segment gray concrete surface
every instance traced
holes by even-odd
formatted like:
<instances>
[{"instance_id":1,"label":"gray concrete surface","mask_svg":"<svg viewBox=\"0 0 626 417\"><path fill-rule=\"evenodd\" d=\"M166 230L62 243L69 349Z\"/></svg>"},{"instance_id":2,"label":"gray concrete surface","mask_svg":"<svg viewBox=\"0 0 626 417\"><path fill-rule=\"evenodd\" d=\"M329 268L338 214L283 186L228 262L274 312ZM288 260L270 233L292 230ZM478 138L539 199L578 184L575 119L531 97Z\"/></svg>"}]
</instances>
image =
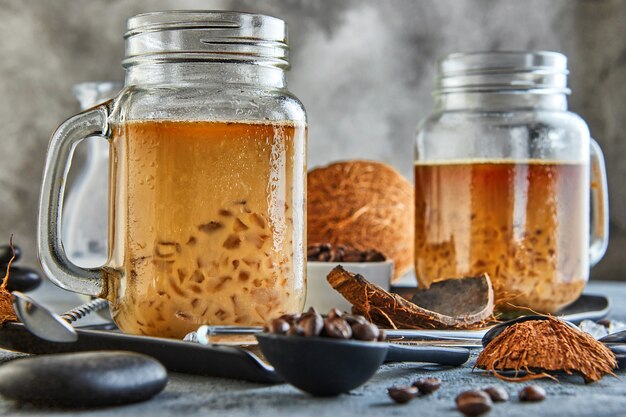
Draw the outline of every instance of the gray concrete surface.
<instances>
[{"instance_id":1,"label":"gray concrete surface","mask_svg":"<svg viewBox=\"0 0 626 417\"><path fill-rule=\"evenodd\" d=\"M11 232L25 249L26 263L35 264L36 206L47 140L56 126L78 109L69 88L76 82L122 78L123 35L126 18L140 12L171 9L230 9L264 13L283 17L289 24L292 65L289 88L303 100L310 118L310 166L347 158L372 158L390 163L411 179L413 135L416 124L432 110L431 92L436 58L455 51L547 49L565 52L570 58L571 109L584 116L606 153L611 193L611 243L605 260L592 272L595 278L624 280L622 254L626 245L626 190L622 185L626 174L626 141L622 140L626 127L626 3L622 0L411 0L378 1L374 0L134 0L53 0L0 0L0 141L0 241L5 241Z\"/></svg>"},{"instance_id":2,"label":"gray concrete surface","mask_svg":"<svg viewBox=\"0 0 626 417\"><path fill-rule=\"evenodd\" d=\"M290 416L306 417L391 416L411 416L430 417L461 416L454 407L454 399L459 392L467 389L495 385L503 386L513 398L509 402L495 405L493 409L487 416L507 416L511 417L544 416L564 417L593 416L597 417L622 416L626 407L626 374L618 372L619 378L607 377L595 384L585 385L579 377L565 378L559 383L551 381L536 382L546 389L548 396L544 402L532 404L518 403L516 393L525 385L518 383L505 383L472 369L475 356L465 366L455 369L442 370L431 366L416 364L400 364L385 366L365 385L348 394L333 398L313 398L288 385L266 386L224 379L177 374L173 374L165 390L150 401L134 405L93 410L59 410L36 408L24 405L20 406L0 399L0 416L98 416L107 417L120 415L157 417L166 416L190 417L197 416L253 416L257 417ZM395 384L408 384L419 377L436 376L443 380L442 388L430 396L416 399L405 405L397 405L388 400L386 388ZM626 284L598 282L590 285L586 292L608 294L613 302L610 317L626 321ZM0 360L12 359L16 354L0 350Z\"/></svg>"}]
</instances>

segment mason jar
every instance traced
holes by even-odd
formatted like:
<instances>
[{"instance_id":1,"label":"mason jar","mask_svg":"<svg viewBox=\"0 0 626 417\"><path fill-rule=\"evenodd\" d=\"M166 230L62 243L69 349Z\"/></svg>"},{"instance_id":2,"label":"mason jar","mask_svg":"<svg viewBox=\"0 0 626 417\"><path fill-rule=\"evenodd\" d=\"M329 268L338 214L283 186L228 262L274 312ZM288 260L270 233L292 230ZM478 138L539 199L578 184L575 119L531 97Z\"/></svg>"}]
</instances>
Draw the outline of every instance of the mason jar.
<instances>
[{"instance_id":1,"label":"mason jar","mask_svg":"<svg viewBox=\"0 0 626 417\"><path fill-rule=\"evenodd\" d=\"M125 86L115 99L68 119L55 131L49 146L40 203L39 248L42 265L53 282L65 289L109 299L113 318L121 330L128 333L180 338L200 325L260 325L283 314L301 312L305 297L305 253L306 115L302 104L287 89L285 72L288 68L286 24L270 16L231 12L172 11L141 14L129 19L126 35ZM108 260L102 267L82 268L68 261L59 234L65 175L75 143L97 134L109 142L110 163Z\"/></svg>"},{"instance_id":2,"label":"mason jar","mask_svg":"<svg viewBox=\"0 0 626 417\"><path fill-rule=\"evenodd\" d=\"M589 268L602 258L608 242L608 204L604 161L598 144L591 139L587 125L578 115L568 111L567 60L564 55L552 52L488 52L449 55L439 62L436 92L436 111L419 124L416 139L415 168L415 266L419 284L426 287L440 279L488 274L493 284L496 306L500 309L527 307L539 312L554 312L578 299L588 279Z\"/></svg>"}]
</instances>

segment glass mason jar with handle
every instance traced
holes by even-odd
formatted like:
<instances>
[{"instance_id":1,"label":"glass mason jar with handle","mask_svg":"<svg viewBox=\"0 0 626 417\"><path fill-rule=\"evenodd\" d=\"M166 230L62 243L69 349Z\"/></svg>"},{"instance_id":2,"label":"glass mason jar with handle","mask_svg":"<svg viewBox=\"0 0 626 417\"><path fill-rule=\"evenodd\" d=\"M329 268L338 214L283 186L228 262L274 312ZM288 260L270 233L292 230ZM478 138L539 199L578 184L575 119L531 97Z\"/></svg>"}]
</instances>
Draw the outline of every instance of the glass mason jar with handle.
<instances>
[{"instance_id":1,"label":"glass mason jar with handle","mask_svg":"<svg viewBox=\"0 0 626 417\"><path fill-rule=\"evenodd\" d=\"M590 137L587 125L579 116L567 110L567 61L564 55L551 52L489 52L449 55L439 63L436 96L437 110L419 125L416 138L415 179L416 228L415 257L416 274L420 285L427 286L440 279L488 273L492 280L498 309L507 309L516 306L528 307L540 312L554 312L577 299L588 280L589 268L602 258L608 242L608 206L605 167L600 147Z\"/></svg>"},{"instance_id":2,"label":"glass mason jar with handle","mask_svg":"<svg viewBox=\"0 0 626 417\"><path fill-rule=\"evenodd\" d=\"M50 141L41 195L38 239L41 263L51 280L66 290L108 298L114 320L124 332L178 338L204 324L260 325L281 314L301 312L305 297L305 256L306 118L303 106L286 88L287 50L285 22L269 16L230 12L173 11L144 14L129 18L126 36L125 87L115 99L70 118L59 127ZM109 256L105 266L94 268L81 268L68 261L60 237L64 180L75 144L89 135L100 135L110 143Z\"/></svg>"}]
</instances>

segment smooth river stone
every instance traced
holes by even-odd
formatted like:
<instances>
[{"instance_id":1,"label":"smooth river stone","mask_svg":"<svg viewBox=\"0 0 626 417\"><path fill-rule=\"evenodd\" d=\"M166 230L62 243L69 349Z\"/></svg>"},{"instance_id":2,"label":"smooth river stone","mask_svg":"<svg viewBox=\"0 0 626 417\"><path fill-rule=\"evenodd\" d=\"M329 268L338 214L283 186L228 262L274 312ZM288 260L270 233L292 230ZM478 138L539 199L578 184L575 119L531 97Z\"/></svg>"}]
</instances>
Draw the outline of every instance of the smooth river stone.
<instances>
[{"instance_id":1,"label":"smooth river stone","mask_svg":"<svg viewBox=\"0 0 626 417\"><path fill-rule=\"evenodd\" d=\"M17 266L12 266L10 272L7 288L9 292L16 291L25 292L32 291L40 285L42 281L41 275L35 270L30 268ZM0 267L0 278L4 277L6 273L6 267Z\"/></svg>"},{"instance_id":2,"label":"smooth river stone","mask_svg":"<svg viewBox=\"0 0 626 417\"><path fill-rule=\"evenodd\" d=\"M35 356L14 360L0 367L0 395L15 401L35 403L39 405L80 407L117 405L145 401L162 391L167 382L167 371L158 361L148 356L136 353L117 351L96 351L91 352Z\"/></svg>"},{"instance_id":3,"label":"smooth river stone","mask_svg":"<svg viewBox=\"0 0 626 417\"><path fill-rule=\"evenodd\" d=\"M0 245L0 265L4 266L10 261L13 255L13 251L9 245ZM21 257L21 249L17 246L14 245L15 255L14 262L17 262Z\"/></svg>"}]
</instances>

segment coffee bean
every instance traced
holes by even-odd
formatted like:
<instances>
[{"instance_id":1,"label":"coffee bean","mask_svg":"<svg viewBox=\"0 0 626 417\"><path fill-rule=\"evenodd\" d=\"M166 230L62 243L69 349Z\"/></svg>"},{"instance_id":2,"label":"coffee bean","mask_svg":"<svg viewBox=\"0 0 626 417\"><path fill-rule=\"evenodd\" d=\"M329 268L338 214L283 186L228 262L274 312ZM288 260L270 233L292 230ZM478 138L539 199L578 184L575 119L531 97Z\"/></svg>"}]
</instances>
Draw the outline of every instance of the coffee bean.
<instances>
[{"instance_id":1,"label":"coffee bean","mask_svg":"<svg viewBox=\"0 0 626 417\"><path fill-rule=\"evenodd\" d=\"M325 319L319 314L315 308L311 307L308 311L302 314L285 314L269 322L264 328L265 332L283 335L295 336L314 337L319 336L340 339L352 339L366 341L384 341L385 337L384 332L375 325L368 322L363 316L357 315L348 315L336 308L331 309Z\"/></svg>"},{"instance_id":2,"label":"coffee bean","mask_svg":"<svg viewBox=\"0 0 626 417\"><path fill-rule=\"evenodd\" d=\"M417 388L410 386L395 386L388 388L388 394L396 403L403 404L408 402L417 396L418 392Z\"/></svg>"},{"instance_id":3,"label":"coffee bean","mask_svg":"<svg viewBox=\"0 0 626 417\"><path fill-rule=\"evenodd\" d=\"M384 262L386 259L384 255L380 252L376 250L372 249L365 251L365 255L364 258L365 262Z\"/></svg>"},{"instance_id":4,"label":"coffee bean","mask_svg":"<svg viewBox=\"0 0 626 417\"><path fill-rule=\"evenodd\" d=\"M467 416L474 417L481 415L491 410L493 404L491 399L488 394L483 391L472 390L463 392L456 397L456 404L458 410Z\"/></svg>"},{"instance_id":5,"label":"coffee bean","mask_svg":"<svg viewBox=\"0 0 626 417\"><path fill-rule=\"evenodd\" d=\"M334 248L330 250L330 261L333 262L342 262L343 260L343 256L344 254L342 250L337 248Z\"/></svg>"},{"instance_id":6,"label":"coffee bean","mask_svg":"<svg viewBox=\"0 0 626 417\"><path fill-rule=\"evenodd\" d=\"M350 339L352 336L352 330L350 326L344 319L336 317L337 318L328 318L324 320L324 334L329 337L333 338L342 339Z\"/></svg>"},{"instance_id":7,"label":"coffee bean","mask_svg":"<svg viewBox=\"0 0 626 417\"><path fill-rule=\"evenodd\" d=\"M299 314L285 314L279 317L279 318L285 321L290 325L293 325L299 319L301 315Z\"/></svg>"},{"instance_id":8,"label":"coffee bean","mask_svg":"<svg viewBox=\"0 0 626 417\"><path fill-rule=\"evenodd\" d=\"M509 396L507 392L504 388L501 387L491 386L484 389L483 390L484 392L488 394L493 402L503 402L508 401L509 397Z\"/></svg>"},{"instance_id":9,"label":"coffee bean","mask_svg":"<svg viewBox=\"0 0 626 417\"><path fill-rule=\"evenodd\" d=\"M307 246L307 260L315 262L316 261L320 261L324 262L330 260L330 252L331 246L328 244L316 244Z\"/></svg>"},{"instance_id":10,"label":"coffee bean","mask_svg":"<svg viewBox=\"0 0 626 417\"><path fill-rule=\"evenodd\" d=\"M373 324L369 323L356 323L351 326L354 339L366 341L374 341L378 338L379 330L377 326Z\"/></svg>"},{"instance_id":11,"label":"coffee bean","mask_svg":"<svg viewBox=\"0 0 626 417\"><path fill-rule=\"evenodd\" d=\"M268 330L270 333L281 334L285 334L289 331L290 327L290 324L285 320L281 318L271 320Z\"/></svg>"},{"instance_id":12,"label":"coffee bean","mask_svg":"<svg viewBox=\"0 0 626 417\"><path fill-rule=\"evenodd\" d=\"M315 308L311 306L303 315L310 314L319 314L319 313Z\"/></svg>"},{"instance_id":13,"label":"coffee bean","mask_svg":"<svg viewBox=\"0 0 626 417\"><path fill-rule=\"evenodd\" d=\"M315 260L319 255L321 252L321 245L317 244L318 245L309 245L307 249L307 256L308 260Z\"/></svg>"},{"instance_id":14,"label":"coffee bean","mask_svg":"<svg viewBox=\"0 0 626 417\"><path fill-rule=\"evenodd\" d=\"M420 379L414 382L413 386L417 388L421 394L426 395L438 390L441 385L441 380L438 378L426 378L424 379Z\"/></svg>"},{"instance_id":15,"label":"coffee bean","mask_svg":"<svg viewBox=\"0 0 626 417\"><path fill-rule=\"evenodd\" d=\"M536 385L531 385L523 388L518 394L520 401L527 402L536 402L543 401L546 397L546 393L544 389Z\"/></svg>"},{"instance_id":16,"label":"coffee bean","mask_svg":"<svg viewBox=\"0 0 626 417\"><path fill-rule=\"evenodd\" d=\"M343 249L344 254L343 259L344 262L361 262L363 259L363 253L355 248L351 247L344 246Z\"/></svg>"},{"instance_id":17,"label":"coffee bean","mask_svg":"<svg viewBox=\"0 0 626 417\"><path fill-rule=\"evenodd\" d=\"M0 265L4 265L8 264L11 259L13 255L13 251L11 249L10 245L0 245ZM14 262L17 262L21 257L21 251L20 247L14 245L15 257Z\"/></svg>"},{"instance_id":18,"label":"coffee bean","mask_svg":"<svg viewBox=\"0 0 626 417\"><path fill-rule=\"evenodd\" d=\"M364 324L369 323L367 319L364 317L360 315L344 315L343 318L351 325L359 323L360 324Z\"/></svg>"},{"instance_id":19,"label":"coffee bean","mask_svg":"<svg viewBox=\"0 0 626 417\"><path fill-rule=\"evenodd\" d=\"M331 249L329 252L329 262L340 262L341 260L339 256L338 255L338 251L337 253L336 249Z\"/></svg>"},{"instance_id":20,"label":"coffee bean","mask_svg":"<svg viewBox=\"0 0 626 417\"><path fill-rule=\"evenodd\" d=\"M323 252L319 254L316 260L317 261L323 262L327 262L330 261L331 257L331 254L328 252Z\"/></svg>"},{"instance_id":21,"label":"coffee bean","mask_svg":"<svg viewBox=\"0 0 626 417\"><path fill-rule=\"evenodd\" d=\"M307 313L298 321L296 325L302 328L304 337L309 337L318 336L321 332L324 326L324 322L322 316L316 313L312 314Z\"/></svg>"},{"instance_id":22,"label":"coffee bean","mask_svg":"<svg viewBox=\"0 0 626 417\"><path fill-rule=\"evenodd\" d=\"M289 336L304 336L304 329L296 324L290 327L286 334Z\"/></svg>"},{"instance_id":23,"label":"coffee bean","mask_svg":"<svg viewBox=\"0 0 626 417\"><path fill-rule=\"evenodd\" d=\"M329 318L341 317L343 316L343 312L340 310L336 308L331 308L328 313L327 316Z\"/></svg>"},{"instance_id":24,"label":"coffee bean","mask_svg":"<svg viewBox=\"0 0 626 417\"><path fill-rule=\"evenodd\" d=\"M370 249L362 251L352 246L343 244L333 245L327 243L323 244L312 244L307 247L307 258L309 261L328 262L381 262L386 260L385 256L380 252L374 249Z\"/></svg>"}]
</instances>

